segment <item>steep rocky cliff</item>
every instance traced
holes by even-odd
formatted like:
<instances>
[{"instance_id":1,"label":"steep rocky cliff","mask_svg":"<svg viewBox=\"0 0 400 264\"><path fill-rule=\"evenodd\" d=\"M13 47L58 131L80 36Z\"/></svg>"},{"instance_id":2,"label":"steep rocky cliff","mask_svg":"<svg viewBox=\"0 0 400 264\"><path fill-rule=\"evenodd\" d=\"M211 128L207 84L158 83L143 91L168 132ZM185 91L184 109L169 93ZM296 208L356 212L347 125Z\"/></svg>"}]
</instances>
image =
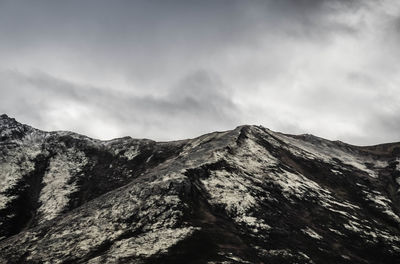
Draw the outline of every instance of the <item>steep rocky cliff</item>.
<instances>
[{"instance_id":1,"label":"steep rocky cliff","mask_svg":"<svg viewBox=\"0 0 400 264\"><path fill-rule=\"evenodd\" d=\"M330 141L310 135L293 136L275 132L259 126L241 126L231 131L210 133L194 139L169 142L157 142L145 139L122 138L106 141L97 140L69 132L45 132L20 123L3 114L0 118L0 263L325 263L395 263L400 260L400 142L362 148L337 141Z\"/></svg>"}]
</instances>

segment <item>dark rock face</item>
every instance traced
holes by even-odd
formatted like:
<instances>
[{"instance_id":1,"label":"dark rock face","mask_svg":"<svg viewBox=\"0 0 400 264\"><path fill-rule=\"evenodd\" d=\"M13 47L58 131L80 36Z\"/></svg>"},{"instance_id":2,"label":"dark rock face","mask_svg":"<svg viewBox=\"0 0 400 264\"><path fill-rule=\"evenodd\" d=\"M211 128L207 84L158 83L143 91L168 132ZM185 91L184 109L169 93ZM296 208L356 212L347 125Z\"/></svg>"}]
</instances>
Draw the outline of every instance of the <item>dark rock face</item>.
<instances>
[{"instance_id":1,"label":"dark rock face","mask_svg":"<svg viewBox=\"0 0 400 264\"><path fill-rule=\"evenodd\" d=\"M0 263L324 263L397 263L400 257L400 143L396 143L367 147L358 147L335 141L330 141L310 135L292 136L279 133L257 126L242 126L231 131L211 133L194 139L171 142L158 142L125 138L102 141L69 132L44 132L19 123L3 114L0 118Z\"/></svg>"}]
</instances>

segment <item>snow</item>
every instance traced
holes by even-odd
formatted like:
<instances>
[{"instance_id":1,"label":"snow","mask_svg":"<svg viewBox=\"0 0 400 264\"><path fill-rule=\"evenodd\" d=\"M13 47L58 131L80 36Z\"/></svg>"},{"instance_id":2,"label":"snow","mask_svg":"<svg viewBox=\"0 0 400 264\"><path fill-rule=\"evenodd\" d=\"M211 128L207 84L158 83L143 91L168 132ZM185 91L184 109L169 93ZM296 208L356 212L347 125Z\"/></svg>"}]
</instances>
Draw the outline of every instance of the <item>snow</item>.
<instances>
[{"instance_id":1,"label":"snow","mask_svg":"<svg viewBox=\"0 0 400 264\"><path fill-rule=\"evenodd\" d=\"M249 135L249 138L245 140L241 148L237 149L235 155L226 158L234 164L244 170L250 173L260 173L264 168L269 167L274 167L279 163L277 159L272 155L266 149L255 142L254 138Z\"/></svg>"},{"instance_id":2,"label":"snow","mask_svg":"<svg viewBox=\"0 0 400 264\"><path fill-rule=\"evenodd\" d=\"M400 251L400 249L394 244L400 242L400 236L392 235L390 233L380 229L373 228L366 224L362 224L356 221L349 221L348 223L343 225L347 230L360 234L363 238L368 240L368 239L376 243L383 240L388 241L391 243L392 249L396 251Z\"/></svg>"},{"instance_id":3,"label":"snow","mask_svg":"<svg viewBox=\"0 0 400 264\"><path fill-rule=\"evenodd\" d=\"M190 235L197 228L189 226L176 228L176 224L182 216L182 203L175 189L170 189L170 184L176 180L181 181L182 178L161 175L160 177L168 180L160 180L154 175L144 180L139 179L121 188L110 192L99 198L85 204L81 207L66 215L47 231L46 239L39 240L29 251L37 250L41 254L32 256L33 260L40 258L52 260L72 255L83 257L105 243L110 243L111 247L104 255L109 262L113 262L114 257L134 256L145 256L165 252L168 248ZM104 263L103 259L94 258L88 263ZM135 235L121 239L120 237L129 233L136 233ZM66 159L70 163L79 161ZM44 241L55 241L49 245ZM60 175L68 178L68 172L64 175ZM132 216L136 219L132 223ZM58 263L53 260L49 263ZM61 158L57 156L57 159L65 160Z\"/></svg>"},{"instance_id":4,"label":"snow","mask_svg":"<svg viewBox=\"0 0 400 264\"><path fill-rule=\"evenodd\" d=\"M123 155L129 160L131 160L136 157L136 156L140 154L139 149L139 147L137 146L133 146L131 147L127 150L125 151Z\"/></svg>"},{"instance_id":5,"label":"snow","mask_svg":"<svg viewBox=\"0 0 400 264\"><path fill-rule=\"evenodd\" d=\"M79 173L83 167L88 162L83 152L72 149L65 153L57 155L50 160L49 168L43 178L43 183L45 184L40 193L40 199L41 205L37 211L42 215L42 221L46 220L50 220L56 217L67 206L69 201L68 196L77 189L74 183L69 183L73 177Z\"/></svg>"},{"instance_id":6,"label":"snow","mask_svg":"<svg viewBox=\"0 0 400 264\"><path fill-rule=\"evenodd\" d=\"M178 173L171 171L172 172L167 172L167 173L161 176L157 179L149 183L151 185L157 185L161 183L172 182L181 182L186 179L186 177L183 173Z\"/></svg>"},{"instance_id":7,"label":"snow","mask_svg":"<svg viewBox=\"0 0 400 264\"><path fill-rule=\"evenodd\" d=\"M306 262L303 263L308 263L312 264L314 263L308 255L301 251L297 251L290 249L271 249L267 250L263 249L260 249L263 255L278 257L280 257L286 260L285 262L286 264L287 260L291 260L291 263L299 263L299 259L300 259Z\"/></svg>"},{"instance_id":8,"label":"snow","mask_svg":"<svg viewBox=\"0 0 400 264\"><path fill-rule=\"evenodd\" d=\"M5 155L1 157L0 164L0 209L5 208L9 202L16 198L15 196L10 196L6 194L6 190L12 190L24 176L34 171L35 167L34 161L33 161L40 152L40 146L35 144L31 145L22 145L8 149L4 148L3 152Z\"/></svg>"},{"instance_id":9,"label":"snow","mask_svg":"<svg viewBox=\"0 0 400 264\"><path fill-rule=\"evenodd\" d=\"M391 218L395 221L400 224L400 217L396 214L393 211L391 206L392 202L391 200L377 192L371 192L364 190L361 192L366 195L366 199L371 202L385 214Z\"/></svg>"},{"instance_id":10,"label":"snow","mask_svg":"<svg viewBox=\"0 0 400 264\"><path fill-rule=\"evenodd\" d=\"M225 171L217 171L211 173L210 177L206 179L201 181L211 196L212 200L216 203L225 205L228 212L234 212L240 214L245 214L247 210L256 204L255 198L250 194L248 189L240 180L241 178L236 175L229 173Z\"/></svg>"},{"instance_id":11,"label":"snow","mask_svg":"<svg viewBox=\"0 0 400 264\"><path fill-rule=\"evenodd\" d=\"M23 177L34 171L35 167L34 160L42 151L41 146L45 137L46 137L47 133L32 128L28 126L22 125L10 118L1 116L0 121L0 137L7 136L11 136L15 131L19 132L24 131L24 136L21 138L16 138L6 142L0 142L0 150L1 154L0 159L0 210L5 208L16 196L11 196L6 194L7 190L13 190Z\"/></svg>"},{"instance_id":12,"label":"snow","mask_svg":"<svg viewBox=\"0 0 400 264\"><path fill-rule=\"evenodd\" d=\"M299 251L298 254L299 254L305 258L305 259L310 260L311 260L309 256L304 253Z\"/></svg>"},{"instance_id":13,"label":"snow","mask_svg":"<svg viewBox=\"0 0 400 264\"><path fill-rule=\"evenodd\" d=\"M323 237L313 230L310 228L308 227L304 229L301 229L302 232L315 239L321 240Z\"/></svg>"},{"instance_id":14,"label":"snow","mask_svg":"<svg viewBox=\"0 0 400 264\"><path fill-rule=\"evenodd\" d=\"M362 209L357 205L355 205L347 201L339 202L334 200L330 200L332 201L329 201L329 203L345 208L356 209Z\"/></svg>"},{"instance_id":15,"label":"snow","mask_svg":"<svg viewBox=\"0 0 400 264\"><path fill-rule=\"evenodd\" d=\"M393 242L393 250L400 250L395 245L400 239L378 225L373 228L373 222L365 218L360 207L338 196L326 186L306 177L297 166L291 166L279 159L275 148L284 148L298 156L324 162L331 171L330 177L343 177L356 168L367 173L371 177L377 177L378 169L387 167L387 162L366 157L328 141L308 136L308 142L256 127L246 127L245 135L240 127L232 131L213 133L179 143L184 148L179 154L150 169L128 184L105 194L65 214L55 221L43 223L58 216L69 203L69 196L76 191L75 180L88 161L84 153L72 148L66 149L51 158L50 165L43 178L44 187L40 194L41 205L39 209L41 224L36 232L46 233L45 238L36 236L31 229L22 231L15 240L19 247L33 241L26 250L31 262L38 262L43 259L50 263L58 263L59 259L72 257L85 258L104 245L110 246L101 256L92 258L88 263L113 263L124 262L123 258L129 258L133 262L157 254L164 254L173 246L191 236L198 228L191 225L182 218L188 206L181 198L189 188L198 187L211 206L223 209L241 230L245 230L250 236L266 240L274 226L262 212L264 204L272 201L276 204L288 206L304 201L312 201L322 213L334 213L338 222L333 226L324 226L313 222L313 226L299 230L311 238L310 242L317 243L327 234L345 236L339 226L356 233L365 240L376 241L380 238L385 241ZM12 162L0 163L0 177L10 186L14 186L24 173L34 170L33 158L43 150L34 148L27 150L31 153L20 168L19 148L7 156ZM141 144L147 144L127 138L103 142L91 141L117 156L132 160L139 154ZM394 219L399 218L392 210L391 200L375 190L365 191L363 198ZM306 259L313 263L308 256L302 252L289 249L265 249L260 244L248 246L256 248L258 253L274 256ZM247 262L233 254L221 252L227 259L224 263ZM43 135L31 133L29 137L25 137L26 142L36 142L39 147ZM2 196L0 191L0 204L5 206L12 197ZM71 135L80 139L85 137L57 131L58 135ZM201 171L206 173L189 176L188 171ZM260 143L263 138L271 144L265 147ZM361 189L367 189L366 185L358 184ZM214 164L224 164L220 168ZM369 162L373 167L367 168ZM149 156L146 163L153 157Z\"/></svg>"},{"instance_id":16,"label":"snow","mask_svg":"<svg viewBox=\"0 0 400 264\"><path fill-rule=\"evenodd\" d=\"M359 223L353 221L349 221L348 224L344 224L344 226L345 228L354 232L359 232L357 233L363 232L362 227Z\"/></svg>"},{"instance_id":17,"label":"snow","mask_svg":"<svg viewBox=\"0 0 400 264\"><path fill-rule=\"evenodd\" d=\"M344 234L337 230L332 228L328 228L330 231L341 236L346 236Z\"/></svg>"},{"instance_id":18,"label":"snow","mask_svg":"<svg viewBox=\"0 0 400 264\"><path fill-rule=\"evenodd\" d=\"M336 197L330 196L330 198L322 199L320 202L321 205L330 211L341 215L346 217L346 218L358 220L358 218L357 217L353 215L355 210L359 210L360 208L359 206L352 204L351 203L347 201L343 201L339 202Z\"/></svg>"},{"instance_id":19,"label":"snow","mask_svg":"<svg viewBox=\"0 0 400 264\"><path fill-rule=\"evenodd\" d=\"M145 162L148 163L154 155L153 154L147 158Z\"/></svg>"},{"instance_id":20,"label":"snow","mask_svg":"<svg viewBox=\"0 0 400 264\"><path fill-rule=\"evenodd\" d=\"M270 250L266 250L266 252L268 255L277 256L285 256L292 257L295 255L293 254L291 249L272 249Z\"/></svg>"},{"instance_id":21,"label":"snow","mask_svg":"<svg viewBox=\"0 0 400 264\"><path fill-rule=\"evenodd\" d=\"M374 167L379 169L380 168L386 168L388 166L388 162L386 161L376 160L374 164Z\"/></svg>"},{"instance_id":22,"label":"snow","mask_svg":"<svg viewBox=\"0 0 400 264\"><path fill-rule=\"evenodd\" d=\"M289 199L293 195L299 198L303 198L306 194L309 197L315 197L319 196L322 198L330 199L328 198L330 191L325 189L315 182L307 178L299 173L296 174L282 169L280 173L273 172L268 175L271 180L273 184L279 185L285 196Z\"/></svg>"},{"instance_id":23,"label":"snow","mask_svg":"<svg viewBox=\"0 0 400 264\"><path fill-rule=\"evenodd\" d=\"M374 167L379 168L383 166L387 166L387 163L384 161L376 161L371 158L367 158L359 156L355 153L351 153L342 149L333 143L323 139L319 139L315 144L311 139L311 141L307 141L300 139L295 138L278 133L274 133L278 138L287 144L282 146L288 150L295 155L305 157L309 159L320 160L326 163L336 164L333 160L334 158L339 160L343 163L351 166L366 173L373 178L377 178L378 176L377 172L373 170L367 168L366 163L374 164Z\"/></svg>"},{"instance_id":24,"label":"snow","mask_svg":"<svg viewBox=\"0 0 400 264\"><path fill-rule=\"evenodd\" d=\"M272 229L272 227L265 223L263 219L259 219L255 217L251 216L243 215L235 218L235 220L237 223L244 224L251 229L254 233L259 233L257 232L264 231L262 232L268 231Z\"/></svg>"},{"instance_id":25,"label":"snow","mask_svg":"<svg viewBox=\"0 0 400 264\"><path fill-rule=\"evenodd\" d=\"M208 177L199 179L210 196L209 202L215 206L223 207L229 215L231 215L237 223L247 225L255 234L261 230L266 230L270 229L269 225L265 223L262 219L258 219L249 213L254 210L258 203L258 200L253 192L255 190L264 191L256 184L263 184L263 177L261 173L264 167L276 164L276 160L271 154L258 144L251 138L246 139L238 149L233 143L239 135L240 130L236 130L233 134L233 141L225 141L222 149L219 146L218 141L213 152L208 154L211 158L200 162L217 162L221 160L238 169L233 172L222 169L210 172ZM197 139L193 144L201 151L203 144ZM230 146L230 149L235 152L232 156L225 148L226 145ZM209 142L211 135L207 135L202 142ZM190 166L198 165L195 160L191 160ZM212 134L218 138L224 133ZM267 198L268 194L264 194L263 199Z\"/></svg>"},{"instance_id":26,"label":"snow","mask_svg":"<svg viewBox=\"0 0 400 264\"><path fill-rule=\"evenodd\" d=\"M332 169L330 170L335 174L339 175L344 174L338 170Z\"/></svg>"},{"instance_id":27,"label":"snow","mask_svg":"<svg viewBox=\"0 0 400 264\"><path fill-rule=\"evenodd\" d=\"M400 186L400 177L397 177L395 180L398 185Z\"/></svg>"},{"instance_id":28,"label":"snow","mask_svg":"<svg viewBox=\"0 0 400 264\"><path fill-rule=\"evenodd\" d=\"M267 191L261 187L267 183L278 186L282 193L291 202L294 196L300 199L315 199L315 201L333 212L341 214L349 218L357 219L356 217L340 209L359 209L358 205L354 205L347 201L338 201L329 190L323 187L314 181L306 177L299 172L291 172L279 167L279 161L268 151L262 146L258 144L252 133L248 133L246 138L242 141L240 148L232 148L233 155L227 152L219 151L213 156L217 159L222 159L232 167L237 168L234 172L225 170L211 171L209 177L200 180L210 195L210 202L217 206L223 206L229 215L233 215L236 222L242 224L246 224L255 232L269 229L269 225L251 215L250 211L256 211L257 207L261 200L272 199ZM257 128L253 128L255 133L260 130ZM261 195L256 195L255 191L263 194Z\"/></svg>"},{"instance_id":29,"label":"snow","mask_svg":"<svg viewBox=\"0 0 400 264\"><path fill-rule=\"evenodd\" d=\"M220 254L220 255L224 256L229 259L235 261L235 263L248 264L253 264L250 262L246 261L241 258L237 256L233 255L233 253L229 252L230 253L226 253ZM227 262L225 263L229 263L231 262Z\"/></svg>"}]
</instances>

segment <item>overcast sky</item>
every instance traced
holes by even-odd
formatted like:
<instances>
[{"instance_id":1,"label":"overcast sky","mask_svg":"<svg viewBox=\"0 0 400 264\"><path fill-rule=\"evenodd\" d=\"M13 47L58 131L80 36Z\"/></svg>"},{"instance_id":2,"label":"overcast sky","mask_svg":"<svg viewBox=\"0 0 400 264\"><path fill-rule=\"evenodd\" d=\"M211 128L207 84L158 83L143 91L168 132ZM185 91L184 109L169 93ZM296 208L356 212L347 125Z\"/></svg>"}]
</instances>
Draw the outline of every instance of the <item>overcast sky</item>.
<instances>
[{"instance_id":1,"label":"overcast sky","mask_svg":"<svg viewBox=\"0 0 400 264\"><path fill-rule=\"evenodd\" d=\"M194 137L207 132L231 129L242 124L262 125L273 130L294 134L309 133L330 139L361 145L400 141L400 0L332 0L194 1L188 0L176 1L80 0L74 1L34 0L0 0L0 111L22 122L44 130L69 130L103 139L125 136L166 140Z\"/></svg>"}]
</instances>

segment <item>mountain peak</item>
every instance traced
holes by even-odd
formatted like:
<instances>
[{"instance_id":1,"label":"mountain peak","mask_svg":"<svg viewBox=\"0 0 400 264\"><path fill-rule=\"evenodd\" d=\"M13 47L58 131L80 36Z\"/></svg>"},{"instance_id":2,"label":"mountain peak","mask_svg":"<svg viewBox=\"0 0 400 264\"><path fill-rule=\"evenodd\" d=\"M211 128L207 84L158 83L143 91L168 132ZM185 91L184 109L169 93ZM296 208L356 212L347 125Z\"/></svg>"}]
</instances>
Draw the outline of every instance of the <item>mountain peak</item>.
<instances>
[{"instance_id":1,"label":"mountain peak","mask_svg":"<svg viewBox=\"0 0 400 264\"><path fill-rule=\"evenodd\" d=\"M20 139L24 137L29 131L33 131L34 129L30 126L19 123L15 118L10 117L6 114L2 114L1 116L0 114L0 135L1 141Z\"/></svg>"},{"instance_id":2,"label":"mountain peak","mask_svg":"<svg viewBox=\"0 0 400 264\"><path fill-rule=\"evenodd\" d=\"M6 124L15 123L20 123L16 121L16 119L11 117L6 114L1 114L0 117L0 124L5 123L3 124L8 123Z\"/></svg>"},{"instance_id":3,"label":"mountain peak","mask_svg":"<svg viewBox=\"0 0 400 264\"><path fill-rule=\"evenodd\" d=\"M126 138L102 141L68 133L43 133L26 125L12 125L15 120L3 114L0 121L10 125L7 129L1 130L0 147L4 142L7 147L0 149L0 263L230 263L235 264L258 263L294 263L305 264L362 263L367 264L396 263L400 256L400 151L395 151L396 145L390 144L368 148L343 145L310 135L294 136L272 131L260 126L241 126L229 131L211 133L192 139L170 142L159 142Z\"/></svg>"},{"instance_id":4,"label":"mountain peak","mask_svg":"<svg viewBox=\"0 0 400 264\"><path fill-rule=\"evenodd\" d=\"M1 116L0 114L0 128L4 129L7 128L12 127L18 124L19 124L15 119L10 117L6 114L2 114Z\"/></svg>"},{"instance_id":5,"label":"mountain peak","mask_svg":"<svg viewBox=\"0 0 400 264\"><path fill-rule=\"evenodd\" d=\"M6 114L1 114L0 117L0 121L17 121L15 119L10 117Z\"/></svg>"}]
</instances>

